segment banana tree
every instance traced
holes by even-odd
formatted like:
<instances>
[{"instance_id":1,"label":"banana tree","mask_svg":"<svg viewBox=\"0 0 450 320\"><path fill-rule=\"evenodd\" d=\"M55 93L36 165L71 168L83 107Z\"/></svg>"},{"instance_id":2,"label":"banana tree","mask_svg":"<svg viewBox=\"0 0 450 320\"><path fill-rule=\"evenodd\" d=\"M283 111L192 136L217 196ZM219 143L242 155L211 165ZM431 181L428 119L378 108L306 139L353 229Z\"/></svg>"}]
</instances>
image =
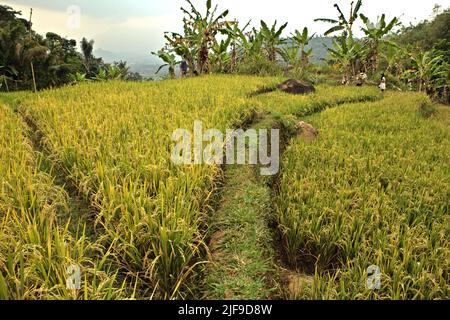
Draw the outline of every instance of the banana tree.
<instances>
[{"instance_id":1,"label":"banana tree","mask_svg":"<svg viewBox=\"0 0 450 320\"><path fill-rule=\"evenodd\" d=\"M347 18L341 9L338 4L334 4L334 6L338 12L338 16L337 20L330 18L320 18L314 20L317 22L323 22L328 23L333 25L330 29L325 32L325 36L327 36L340 31L343 31L345 35L349 37L353 42L353 25L357 20L359 16L359 12L362 6L362 0L358 0L355 6L352 0L351 5L349 17Z\"/></svg>"},{"instance_id":2,"label":"banana tree","mask_svg":"<svg viewBox=\"0 0 450 320\"><path fill-rule=\"evenodd\" d=\"M287 67L286 71L290 71L294 70L295 71L301 68L301 61L299 58L301 55L299 46L292 44L293 45L282 48L280 54L284 61Z\"/></svg>"},{"instance_id":3,"label":"banana tree","mask_svg":"<svg viewBox=\"0 0 450 320\"><path fill-rule=\"evenodd\" d=\"M184 18L185 32L185 37L189 45L197 47L197 72L201 74L210 72L210 63L209 54L216 37L220 33L226 35L228 32L229 21L221 21L229 14L228 9L217 15L218 6L216 5L212 10L212 0L206 0L206 13L203 15L197 10L190 0L186 0L190 6L190 10L183 8L181 8L186 17Z\"/></svg>"},{"instance_id":4,"label":"banana tree","mask_svg":"<svg viewBox=\"0 0 450 320\"><path fill-rule=\"evenodd\" d=\"M107 71L103 68L101 68L98 73L94 78L95 81L104 82L109 80L109 77Z\"/></svg>"},{"instance_id":5,"label":"banana tree","mask_svg":"<svg viewBox=\"0 0 450 320\"><path fill-rule=\"evenodd\" d=\"M305 27L302 32L301 32L297 30L292 34L292 41L299 47L300 51L300 57L302 64L303 67L306 67L309 63L309 58L312 54L312 48L307 51L305 49L308 44L309 46L309 42L314 38L315 34L309 36L309 32L307 27Z\"/></svg>"},{"instance_id":6,"label":"banana tree","mask_svg":"<svg viewBox=\"0 0 450 320\"><path fill-rule=\"evenodd\" d=\"M398 46L386 45L381 45L381 56L384 61L386 65L386 71L398 77L403 73L403 65L402 61L406 55L406 51L402 48Z\"/></svg>"},{"instance_id":7,"label":"banana tree","mask_svg":"<svg viewBox=\"0 0 450 320\"><path fill-rule=\"evenodd\" d=\"M232 41L232 36L229 36L226 40L222 40L219 42L215 41L211 48L212 50L211 59L211 63L214 69L220 72L225 72L227 65L231 67L231 56L229 52L229 48Z\"/></svg>"},{"instance_id":8,"label":"banana tree","mask_svg":"<svg viewBox=\"0 0 450 320\"><path fill-rule=\"evenodd\" d=\"M244 32L248 26L250 22L242 29L237 28L233 30L236 36L238 49L238 54L242 64L252 58L261 56L263 48L263 40L260 32L254 28L249 32Z\"/></svg>"},{"instance_id":9,"label":"banana tree","mask_svg":"<svg viewBox=\"0 0 450 320\"><path fill-rule=\"evenodd\" d=\"M383 38L392 31L399 23L398 17L394 17L389 23L386 22L386 18L385 13L380 17L376 23L371 22L365 15L361 14L360 16L365 25L361 29L364 33L366 37L365 42L367 50L367 62L370 68L374 73L378 67L380 45L384 44L392 46L397 46L396 44Z\"/></svg>"},{"instance_id":10,"label":"banana tree","mask_svg":"<svg viewBox=\"0 0 450 320\"><path fill-rule=\"evenodd\" d=\"M123 74L121 69L116 65L109 65L107 68L107 74L109 79L112 80L119 80L123 78Z\"/></svg>"},{"instance_id":11,"label":"banana tree","mask_svg":"<svg viewBox=\"0 0 450 320\"><path fill-rule=\"evenodd\" d=\"M417 53L413 53L410 55L413 68L407 71L404 75L418 82L418 88L419 92L425 91L428 93L434 93L445 87L448 83L448 73L449 67L443 55L437 55L435 51L432 50L424 52L420 51Z\"/></svg>"},{"instance_id":12,"label":"banana tree","mask_svg":"<svg viewBox=\"0 0 450 320\"><path fill-rule=\"evenodd\" d=\"M245 31L249 25L250 21L242 28L239 27L239 22L236 20L228 25L228 37L231 38L230 47L231 47L230 60L230 71L234 72L236 68L239 59L244 60L244 58L248 53L250 49L249 42L245 34Z\"/></svg>"},{"instance_id":13,"label":"banana tree","mask_svg":"<svg viewBox=\"0 0 450 320\"><path fill-rule=\"evenodd\" d=\"M356 67L358 61L361 57L361 51L362 53L361 45L356 42L352 41L351 38L347 38L344 34L343 36L333 40L333 48L329 48L328 50L331 57L331 61L337 64L340 68L343 74L346 79L350 79L351 76L355 76L357 72Z\"/></svg>"},{"instance_id":14,"label":"banana tree","mask_svg":"<svg viewBox=\"0 0 450 320\"><path fill-rule=\"evenodd\" d=\"M176 56L168 51L167 49L162 49L157 52L152 52L152 54L157 56L166 63L162 65L158 68L158 69L155 74L158 74L164 67L168 67L169 71L169 74L172 79L176 79L176 75L175 71L176 67L180 62L176 60Z\"/></svg>"},{"instance_id":15,"label":"banana tree","mask_svg":"<svg viewBox=\"0 0 450 320\"><path fill-rule=\"evenodd\" d=\"M277 54L281 54L281 46L285 44L287 40L281 37L282 33L287 26L288 23L283 24L280 28L277 29L277 22L276 20L270 29L265 22L261 20L261 28L260 33L263 41L263 45L266 52L268 60L272 62L276 62Z\"/></svg>"},{"instance_id":16,"label":"banana tree","mask_svg":"<svg viewBox=\"0 0 450 320\"><path fill-rule=\"evenodd\" d=\"M169 47L172 52L179 56L184 60L185 60L188 66L189 75L193 76L196 69L197 69L196 64L196 58L198 55L199 50L192 40L190 40L180 34L172 32L173 33L165 33L165 38L167 41L167 47ZM187 31L184 32L187 34Z\"/></svg>"},{"instance_id":17,"label":"banana tree","mask_svg":"<svg viewBox=\"0 0 450 320\"><path fill-rule=\"evenodd\" d=\"M87 80L87 75L84 73L77 72L73 74L68 75L71 81L72 84L87 82L90 80L88 78Z\"/></svg>"}]
</instances>

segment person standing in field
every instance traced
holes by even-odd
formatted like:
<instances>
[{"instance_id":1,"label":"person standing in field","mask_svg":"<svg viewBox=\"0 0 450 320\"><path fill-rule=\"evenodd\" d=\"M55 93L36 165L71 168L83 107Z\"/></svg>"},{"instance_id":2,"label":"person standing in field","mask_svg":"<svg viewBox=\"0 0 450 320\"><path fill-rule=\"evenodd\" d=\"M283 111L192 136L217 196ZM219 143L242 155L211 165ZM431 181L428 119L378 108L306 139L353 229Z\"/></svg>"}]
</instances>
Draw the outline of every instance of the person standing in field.
<instances>
[{"instance_id":1,"label":"person standing in field","mask_svg":"<svg viewBox=\"0 0 450 320\"><path fill-rule=\"evenodd\" d=\"M381 77L381 82L379 86L382 92L385 92L386 90L386 78L384 74L382 74Z\"/></svg>"},{"instance_id":2,"label":"person standing in field","mask_svg":"<svg viewBox=\"0 0 450 320\"><path fill-rule=\"evenodd\" d=\"M188 66L187 62L184 60L182 60L180 65L181 73L182 78L183 78L187 76Z\"/></svg>"}]
</instances>

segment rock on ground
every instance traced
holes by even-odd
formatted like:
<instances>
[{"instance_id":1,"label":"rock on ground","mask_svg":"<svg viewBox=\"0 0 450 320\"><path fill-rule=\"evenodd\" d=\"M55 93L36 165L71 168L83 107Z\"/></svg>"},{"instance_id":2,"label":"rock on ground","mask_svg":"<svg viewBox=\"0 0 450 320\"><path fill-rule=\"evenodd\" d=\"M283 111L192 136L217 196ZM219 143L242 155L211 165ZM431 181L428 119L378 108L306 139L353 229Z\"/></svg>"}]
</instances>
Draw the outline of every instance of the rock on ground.
<instances>
[{"instance_id":1,"label":"rock on ground","mask_svg":"<svg viewBox=\"0 0 450 320\"><path fill-rule=\"evenodd\" d=\"M301 136L308 141L312 141L316 139L318 135L318 131L311 125L303 121L301 121L297 124L297 128L299 131L300 136Z\"/></svg>"},{"instance_id":2,"label":"rock on ground","mask_svg":"<svg viewBox=\"0 0 450 320\"><path fill-rule=\"evenodd\" d=\"M302 94L313 93L316 91L314 87L314 86L303 81L291 79L290 79L286 81L277 86L278 89L284 92L292 94Z\"/></svg>"}]
</instances>

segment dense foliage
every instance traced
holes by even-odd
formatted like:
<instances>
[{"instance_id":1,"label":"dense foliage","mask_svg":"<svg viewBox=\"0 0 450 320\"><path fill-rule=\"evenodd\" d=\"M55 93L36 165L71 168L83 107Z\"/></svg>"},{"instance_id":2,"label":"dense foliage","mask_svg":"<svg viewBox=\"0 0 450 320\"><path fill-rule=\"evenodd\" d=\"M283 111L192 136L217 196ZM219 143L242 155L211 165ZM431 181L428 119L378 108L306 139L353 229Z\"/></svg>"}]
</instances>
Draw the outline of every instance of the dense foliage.
<instances>
[{"instance_id":1,"label":"dense foliage","mask_svg":"<svg viewBox=\"0 0 450 320\"><path fill-rule=\"evenodd\" d=\"M60 86L66 84L90 80L103 80L123 78L132 80L139 79L138 75L130 73L125 62L118 62L111 65L104 63L102 59L94 57L93 52L94 41L83 38L80 44L82 52L77 52L77 42L72 39L67 39L49 31L44 37L34 31L30 22L19 17L21 13L7 6L0 5L0 91L21 90L34 90L34 81L37 89Z\"/></svg>"}]
</instances>

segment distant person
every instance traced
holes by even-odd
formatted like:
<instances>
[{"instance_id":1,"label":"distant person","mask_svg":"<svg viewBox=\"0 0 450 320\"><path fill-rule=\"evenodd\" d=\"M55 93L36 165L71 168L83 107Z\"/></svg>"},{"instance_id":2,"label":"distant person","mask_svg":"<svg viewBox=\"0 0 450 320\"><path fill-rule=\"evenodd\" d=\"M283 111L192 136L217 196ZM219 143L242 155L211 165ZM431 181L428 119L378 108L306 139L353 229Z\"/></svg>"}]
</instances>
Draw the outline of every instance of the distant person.
<instances>
[{"instance_id":1,"label":"distant person","mask_svg":"<svg viewBox=\"0 0 450 320\"><path fill-rule=\"evenodd\" d=\"M386 78L384 74L382 74L381 77L381 82L379 86L379 87L383 93L384 92L386 91Z\"/></svg>"},{"instance_id":2,"label":"distant person","mask_svg":"<svg viewBox=\"0 0 450 320\"><path fill-rule=\"evenodd\" d=\"M357 76L356 85L360 87L364 85L365 84L368 77L366 73L362 72Z\"/></svg>"},{"instance_id":3,"label":"distant person","mask_svg":"<svg viewBox=\"0 0 450 320\"><path fill-rule=\"evenodd\" d=\"M188 65L186 61L182 59L180 67L181 71L182 78L187 77Z\"/></svg>"},{"instance_id":4,"label":"distant person","mask_svg":"<svg viewBox=\"0 0 450 320\"><path fill-rule=\"evenodd\" d=\"M361 74L360 74L363 81L363 84L365 84L368 78L368 76L365 72L361 72Z\"/></svg>"},{"instance_id":5,"label":"distant person","mask_svg":"<svg viewBox=\"0 0 450 320\"><path fill-rule=\"evenodd\" d=\"M348 85L349 82L347 77L348 76L344 75L341 82L342 85Z\"/></svg>"}]
</instances>

